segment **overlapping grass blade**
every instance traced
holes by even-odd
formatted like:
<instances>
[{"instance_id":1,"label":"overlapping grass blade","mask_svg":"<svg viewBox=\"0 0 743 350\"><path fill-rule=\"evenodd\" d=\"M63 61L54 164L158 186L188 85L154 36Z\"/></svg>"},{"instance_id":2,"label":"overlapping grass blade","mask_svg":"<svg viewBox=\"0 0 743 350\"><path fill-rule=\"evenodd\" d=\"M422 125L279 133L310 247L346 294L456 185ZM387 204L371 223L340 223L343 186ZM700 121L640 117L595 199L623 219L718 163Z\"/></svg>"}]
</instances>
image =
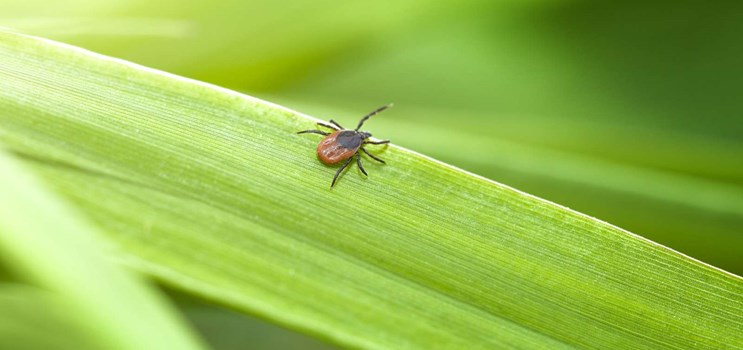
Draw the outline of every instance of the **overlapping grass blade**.
<instances>
[{"instance_id":1,"label":"overlapping grass blade","mask_svg":"<svg viewBox=\"0 0 743 350\"><path fill-rule=\"evenodd\" d=\"M104 257L104 246L98 239L94 230L61 202L43 188L30 172L0 149L0 256L4 262L26 281L42 288L0 284L0 344L2 348L17 349L49 348L88 349L161 349L166 348L199 349L199 344L178 320L155 292L129 273L111 265Z\"/></svg>"}]
</instances>

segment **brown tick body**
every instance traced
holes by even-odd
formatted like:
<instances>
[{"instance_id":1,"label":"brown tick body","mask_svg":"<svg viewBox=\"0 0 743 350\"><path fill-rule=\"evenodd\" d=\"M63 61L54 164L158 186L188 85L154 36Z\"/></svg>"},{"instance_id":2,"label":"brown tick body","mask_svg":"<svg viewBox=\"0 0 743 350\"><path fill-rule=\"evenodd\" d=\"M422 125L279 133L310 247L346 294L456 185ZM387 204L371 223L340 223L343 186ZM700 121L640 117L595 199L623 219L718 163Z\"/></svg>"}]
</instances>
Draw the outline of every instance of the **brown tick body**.
<instances>
[{"instance_id":1,"label":"brown tick body","mask_svg":"<svg viewBox=\"0 0 743 350\"><path fill-rule=\"evenodd\" d=\"M331 184L332 188L341 172L348 166L355 156L359 167L363 174L368 176L361 162L360 150L376 161L384 164L385 162L368 152L363 146L367 144L385 144L390 142L389 140L375 141L367 141L372 136L370 133L359 130L363 123L372 116L392 106L390 103L373 111L361 119L356 129L352 130L345 129L333 120L328 121L332 124L327 124L319 122L318 125L335 130L334 132L330 133L320 130L307 130L298 132L298 134L307 133L313 133L323 135L326 137L318 144L317 151L318 158L324 163L330 165L336 164L345 161L335 174Z\"/></svg>"}]
</instances>

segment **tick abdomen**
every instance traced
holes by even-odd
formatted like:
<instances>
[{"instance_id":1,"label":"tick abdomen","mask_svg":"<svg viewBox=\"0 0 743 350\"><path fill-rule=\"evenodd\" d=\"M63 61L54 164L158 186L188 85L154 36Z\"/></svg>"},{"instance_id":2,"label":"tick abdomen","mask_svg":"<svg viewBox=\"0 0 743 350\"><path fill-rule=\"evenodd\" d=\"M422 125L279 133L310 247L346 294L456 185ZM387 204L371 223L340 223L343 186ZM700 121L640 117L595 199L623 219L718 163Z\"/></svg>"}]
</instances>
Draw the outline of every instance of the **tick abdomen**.
<instances>
[{"instance_id":1,"label":"tick abdomen","mask_svg":"<svg viewBox=\"0 0 743 350\"><path fill-rule=\"evenodd\" d=\"M354 155L363 142L363 138L356 132L348 130L344 130L335 132L329 135L318 144L317 151L318 157L324 164L335 164L348 158Z\"/></svg>"}]
</instances>

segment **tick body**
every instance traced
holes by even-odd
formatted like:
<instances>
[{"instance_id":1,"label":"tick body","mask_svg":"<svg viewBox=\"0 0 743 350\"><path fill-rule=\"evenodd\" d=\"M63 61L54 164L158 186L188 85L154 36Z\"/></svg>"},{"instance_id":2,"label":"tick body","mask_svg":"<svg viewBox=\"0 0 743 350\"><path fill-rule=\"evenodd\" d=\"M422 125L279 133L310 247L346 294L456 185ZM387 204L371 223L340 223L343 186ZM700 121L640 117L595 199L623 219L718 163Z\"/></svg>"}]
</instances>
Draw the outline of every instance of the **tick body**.
<instances>
[{"instance_id":1,"label":"tick body","mask_svg":"<svg viewBox=\"0 0 743 350\"><path fill-rule=\"evenodd\" d=\"M340 130L332 133L325 137L318 145L317 150L318 158L324 163L330 165L335 164L354 156L359 150L365 139L365 134L351 130Z\"/></svg>"},{"instance_id":2,"label":"tick body","mask_svg":"<svg viewBox=\"0 0 743 350\"><path fill-rule=\"evenodd\" d=\"M342 166L337 171L331 183L331 188L333 187L342 171L348 166L355 157L357 161L357 164L364 175L368 176L362 165L360 151L377 161L384 164L385 162L368 152L364 147L364 145L372 144L376 145L389 143L389 140L373 141L368 140L372 135L367 132L359 130L366 120L372 116L392 106L393 105L389 104L378 108L362 118L359 122L357 128L353 130L345 129L333 120L329 120L330 124L318 123L318 125L334 130L334 132L327 132L320 130L307 130L298 132L298 134L309 133L324 135L326 137L318 144L317 151L318 158L324 163L330 165L337 164L343 162Z\"/></svg>"}]
</instances>

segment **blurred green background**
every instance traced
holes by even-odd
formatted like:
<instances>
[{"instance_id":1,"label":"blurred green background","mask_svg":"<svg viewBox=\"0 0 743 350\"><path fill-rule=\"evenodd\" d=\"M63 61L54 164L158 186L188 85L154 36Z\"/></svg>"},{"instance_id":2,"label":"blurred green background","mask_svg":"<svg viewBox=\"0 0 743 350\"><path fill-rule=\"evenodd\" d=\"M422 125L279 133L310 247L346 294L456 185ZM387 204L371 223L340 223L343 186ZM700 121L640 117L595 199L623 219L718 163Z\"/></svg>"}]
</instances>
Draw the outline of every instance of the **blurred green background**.
<instances>
[{"instance_id":1,"label":"blurred green background","mask_svg":"<svg viewBox=\"0 0 743 350\"><path fill-rule=\"evenodd\" d=\"M350 125L369 110L392 101L397 106L366 125L374 134L435 158L606 221L738 275L743 274L743 39L743 2L607 1L291 1L89 1L0 1L0 26L73 44L111 56L244 92L317 117ZM240 348L240 338L230 343L227 333L213 335L220 321L249 328L246 318L187 299L178 304L204 334L223 349ZM258 333L280 332L260 325Z\"/></svg>"}]
</instances>

